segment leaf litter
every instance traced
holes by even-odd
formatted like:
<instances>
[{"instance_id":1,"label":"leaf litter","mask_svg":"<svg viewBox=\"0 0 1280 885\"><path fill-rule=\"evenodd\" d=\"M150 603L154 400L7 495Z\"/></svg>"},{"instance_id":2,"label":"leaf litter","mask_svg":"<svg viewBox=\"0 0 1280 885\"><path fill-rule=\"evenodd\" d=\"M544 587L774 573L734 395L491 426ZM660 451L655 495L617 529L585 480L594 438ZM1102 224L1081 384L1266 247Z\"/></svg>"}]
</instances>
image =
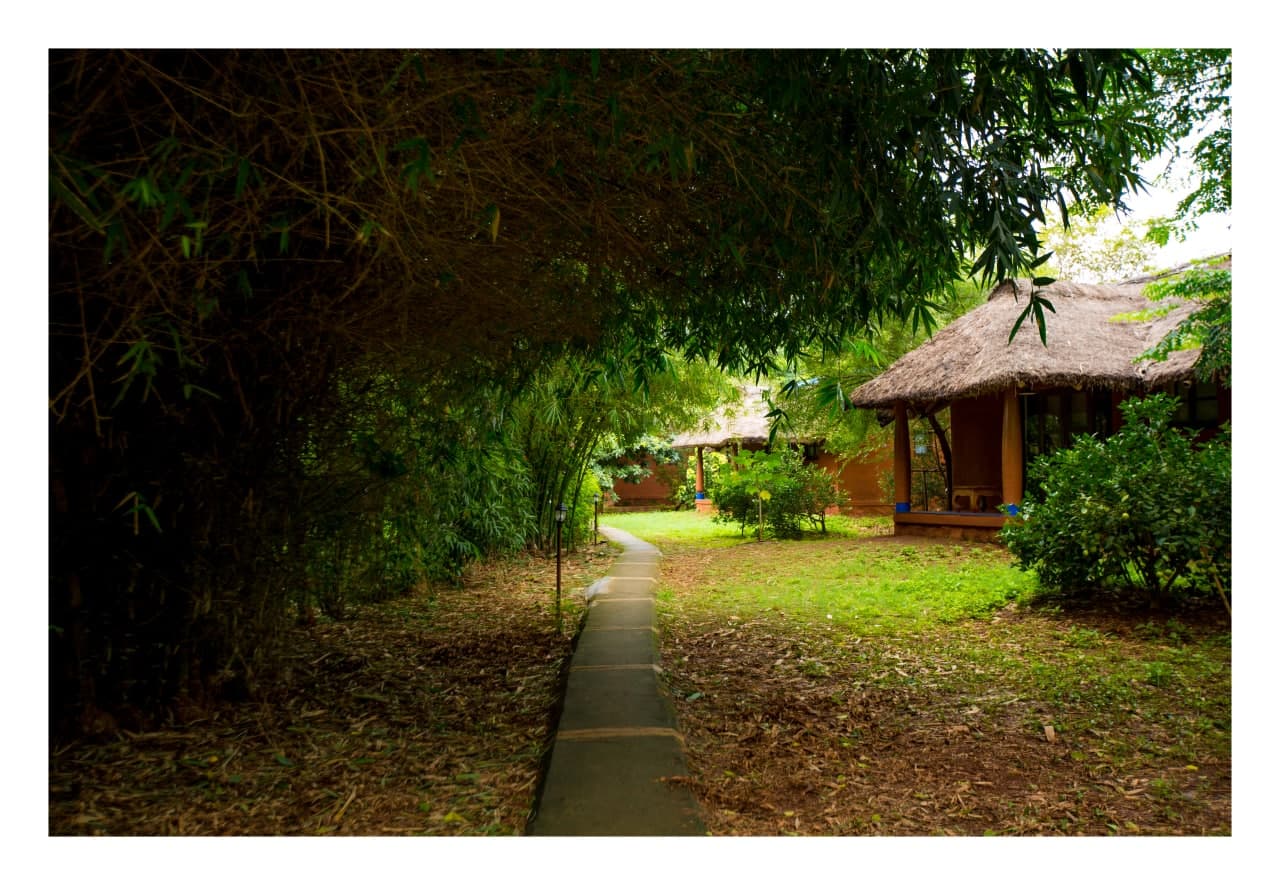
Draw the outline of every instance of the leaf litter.
<instances>
[{"instance_id":1,"label":"leaf litter","mask_svg":"<svg viewBox=\"0 0 1280 885\"><path fill-rule=\"evenodd\" d=\"M277 678L256 701L186 710L155 728L51 747L50 768L50 835L505 835L522 834L532 808L575 629L583 609L580 590L608 570L616 551L603 545L566 556L562 568L567 607L563 634L554 630L554 565L543 557L523 556L471 567L459 588L443 587L376 605L351 606L348 619L289 626L288 651Z\"/></svg>"},{"instance_id":2,"label":"leaf litter","mask_svg":"<svg viewBox=\"0 0 1280 885\"><path fill-rule=\"evenodd\" d=\"M973 642L1013 659L1061 662L1063 636L1123 643L1152 642L1151 624L1111 611L1065 616L1009 608L988 619L952 625L943 634L850 636L827 623L807 623L778 609L715 617L684 601L715 589L706 572L728 558L756 558L749 569L787 568L786 545L749 545L721 551L672 551L663 560L663 585L672 596L660 611L664 667L686 740L692 786L712 833L725 835L1230 834L1231 757L1208 746L1178 746L1187 735L1165 726L1177 710L1118 710L1109 718L1069 704L1054 705L995 667L969 661L956 651ZM463 586L354 609L351 619L291 628L290 655L279 681L255 703L198 709L155 728L50 748L50 834L55 835L469 835L522 833L532 807L572 637L555 633L546 559L522 558L469 569ZM602 548L565 561L565 586L580 589L605 572L613 557ZM1223 629L1211 620L1182 626L1177 642ZM569 593L569 626L582 613ZM1229 721L1229 676L1220 689Z\"/></svg>"},{"instance_id":3,"label":"leaf litter","mask_svg":"<svg viewBox=\"0 0 1280 885\"><path fill-rule=\"evenodd\" d=\"M1136 686L1131 709L1100 709L1069 694L1054 699L1025 682L1026 669L1063 656L1064 621L1117 644L1118 654L1140 653L1145 615L1117 611L1039 612L1011 606L991 616L912 635L851 636L821 619L807 622L778 611L757 612L747 620L707 609L707 598L717 588L709 570L734 559L745 573L786 573L791 552L779 545L749 545L714 552L668 552L663 562L663 585L670 591L660 612L666 677L686 741L691 783L714 835L1229 835L1231 831L1230 682L1198 688L1225 721L1211 739L1199 740L1187 730L1204 712L1180 709L1178 697ZM1186 629L1211 641L1230 628L1211 612ZM1005 664L973 663L968 648L996 649ZM899 543L888 538L848 543Z\"/></svg>"}]
</instances>

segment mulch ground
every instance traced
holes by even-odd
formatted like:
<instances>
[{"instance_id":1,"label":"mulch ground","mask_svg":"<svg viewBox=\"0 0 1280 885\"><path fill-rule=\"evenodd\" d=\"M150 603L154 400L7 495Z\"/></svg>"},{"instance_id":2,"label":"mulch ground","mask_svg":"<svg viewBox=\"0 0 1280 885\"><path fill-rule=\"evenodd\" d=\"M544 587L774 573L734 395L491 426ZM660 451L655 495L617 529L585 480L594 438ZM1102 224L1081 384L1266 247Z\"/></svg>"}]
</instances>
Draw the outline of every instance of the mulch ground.
<instances>
[{"instance_id":1,"label":"mulch ground","mask_svg":"<svg viewBox=\"0 0 1280 885\"><path fill-rule=\"evenodd\" d=\"M254 703L221 706L147 732L127 732L50 747L50 835L416 835L522 834L531 811L580 606L568 611L563 632L556 632L551 606L554 596L554 561L524 557L470 569L461 588L441 588L384 604L353 607L350 618L291 628L283 678ZM595 551L565 558L563 585L578 591L607 570L614 555L603 544Z\"/></svg>"},{"instance_id":2,"label":"mulch ground","mask_svg":"<svg viewBox=\"0 0 1280 885\"><path fill-rule=\"evenodd\" d=\"M157 729L51 746L49 832L53 835L471 835L523 833L534 802L579 610L571 610L559 634L550 613L555 565L525 558L470 569L462 587L354 609L348 620L291 628L287 676L254 703L220 706ZM678 605L662 614L664 666L686 739L692 783L711 833L725 835L1230 834L1232 760L1167 752L1178 737L1151 717L1119 717L1104 729L1050 737L1035 725L1044 708L1007 685L955 678L953 663L926 642L887 637L851 648L771 613L729 622L682 617ZM1062 623L1049 615L1010 610L967 627L969 640L1034 657ZM662 580L675 594L706 592L700 575L715 555L668 553ZM579 590L608 569L613 555L601 549L566 561L564 585ZM1134 617L1097 611L1077 623L1122 639L1134 633ZM1190 632L1222 629L1211 617Z\"/></svg>"},{"instance_id":3,"label":"mulch ground","mask_svg":"<svg viewBox=\"0 0 1280 885\"><path fill-rule=\"evenodd\" d=\"M702 621L681 613L679 595L708 592L702 573L713 557L704 552L666 555L662 585L673 589L678 601L662 614L664 666L686 742L692 785L712 835L997 835L1227 834L1231 832L1231 758L1197 758L1195 765L1168 749L1178 740L1170 725L1120 713L1108 726L1067 736L1043 730L1043 701L1006 684L983 684L982 678L955 678L955 663L909 637L862 640L860 647L841 647L832 635L798 627L768 611L746 620ZM967 627L966 640L1034 656L1040 643L1063 626L1055 617L1010 609ZM1114 611L1082 614L1077 622L1120 639L1132 635L1140 617ZM1223 618L1212 612L1190 630L1221 631ZM714 555L756 555L748 546Z\"/></svg>"}]
</instances>

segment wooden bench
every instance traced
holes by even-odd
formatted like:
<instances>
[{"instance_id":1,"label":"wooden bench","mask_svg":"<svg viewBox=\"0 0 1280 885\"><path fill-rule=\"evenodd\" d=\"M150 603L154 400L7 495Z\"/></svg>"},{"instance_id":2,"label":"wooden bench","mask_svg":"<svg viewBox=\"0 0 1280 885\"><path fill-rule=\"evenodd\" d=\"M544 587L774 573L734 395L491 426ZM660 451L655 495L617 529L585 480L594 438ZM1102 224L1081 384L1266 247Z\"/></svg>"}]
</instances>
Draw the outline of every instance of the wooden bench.
<instances>
[{"instance_id":1,"label":"wooden bench","mask_svg":"<svg viewBox=\"0 0 1280 885\"><path fill-rule=\"evenodd\" d=\"M953 509L960 512L995 512L1001 502L1001 489L995 486L987 485L962 485L956 484L953 493Z\"/></svg>"}]
</instances>

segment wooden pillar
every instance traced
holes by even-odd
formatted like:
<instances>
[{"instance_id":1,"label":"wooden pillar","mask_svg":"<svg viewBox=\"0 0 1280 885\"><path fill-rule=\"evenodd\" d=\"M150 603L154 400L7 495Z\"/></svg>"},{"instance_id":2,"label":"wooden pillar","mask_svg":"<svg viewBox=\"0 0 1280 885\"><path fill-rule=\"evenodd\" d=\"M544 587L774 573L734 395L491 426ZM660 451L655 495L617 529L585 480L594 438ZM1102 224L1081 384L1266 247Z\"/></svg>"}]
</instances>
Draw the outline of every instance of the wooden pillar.
<instances>
[{"instance_id":1,"label":"wooden pillar","mask_svg":"<svg viewBox=\"0 0 1280 885\"><path fill-rule=\"evenodd\" d=\"M894 406L895 429L894 440L895 512L903 513L910 511L911 491L911 439L906 402L898 401Z\"/></svg>"},{"instance_id":2,"label":"wooden pillar","mask_svg":"<svg viewBox=\"0 0 1280 885\"><path fill-rule=\"evenodd\" d=\"M1011 512L1015 512L1022 501L1024 491L1023 482L1023 435L1022 418L1016 388L1012 387L1005 391L1003 401L1002 444L1002 501L1009 506Z\"/></svg>"},{"instance_id":3,"label":"wooden pillar","mask_svg":"<svg viewBox=\"0 0 1280 885\"><path fill-rule=\"evenodd\" d=\"M706 497L705 486L704 447L699 445L695 450L695 508L698 513L710 513L714 511L714 504Z\"/></svg>"}]
</instances>

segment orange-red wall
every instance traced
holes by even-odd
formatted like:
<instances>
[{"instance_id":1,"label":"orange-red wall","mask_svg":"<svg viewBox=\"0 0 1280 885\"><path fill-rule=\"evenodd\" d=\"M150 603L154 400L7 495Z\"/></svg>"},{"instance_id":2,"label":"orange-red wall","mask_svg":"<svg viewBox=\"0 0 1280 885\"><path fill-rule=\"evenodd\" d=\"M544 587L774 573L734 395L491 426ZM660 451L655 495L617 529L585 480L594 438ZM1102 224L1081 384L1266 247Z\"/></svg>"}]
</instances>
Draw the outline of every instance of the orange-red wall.
<instances>
[{"instance_id":1,"label":"orange-red wall","mask_svg":"<svg viewBox=\"0 0 1280 885\"><path fill-rule=\"evenodd\" d=\"M892 448L888 447L862 461L849 461L841 467L835 456L821 450L815 464L835 476L840 487L848 497L848 501L841 511L851 515L880 515L893 513L892 503L886 501L884 492L881 487L881 479L884 474L893 470Z\"/></svg>"},{"instance_id":2,"label":"orange-red wall","mask_svg":"<svg viewBox=\"0 0 1280 885\"><path fill-rule=\"evenodd\" d=\"M956 400L950 404L951 444L953 463L953 481L956 486L991 486L999 488L1002 484L1001 439L1003 415L1001 397L994 395Z\"/></svg>"},{"instance_id":3,"label":"orange-red wall","mask_svg":"<svg viewBox=\"0 0 1280 885\"><path fill-rule=\"evenodd\" d=\"M646 457L643 463L652 473L637 483L619 480L614 483L613 491L617 498L616 506L627 507L650 507L669 506L673 504L672 485L683 477L686 467L684 460L676 464L656 464L651 457Z\"/></svg>"},{"instance_id":4,"label":"orange-red wall","mask_svg":"<svg viewBox=\"0 0 1280 885\"><path fill-rule=\"evenodd\" d=\"M849 499L841 511L853 515L880 515L893 513L892 503L886 501L880 482L883 475L893 469L892 448L887 447L862 461L850 461L841 466L834 455L820 450L816 464L834 476ZM625 507L660 507L673 505L672 484L679 481L686 469L687 459L678 464L656 465L650 457L644 463L653 473L637 484L620 480L614 483L613 491L618 499L612 506Z\"/></svg>"}]
</instances>

